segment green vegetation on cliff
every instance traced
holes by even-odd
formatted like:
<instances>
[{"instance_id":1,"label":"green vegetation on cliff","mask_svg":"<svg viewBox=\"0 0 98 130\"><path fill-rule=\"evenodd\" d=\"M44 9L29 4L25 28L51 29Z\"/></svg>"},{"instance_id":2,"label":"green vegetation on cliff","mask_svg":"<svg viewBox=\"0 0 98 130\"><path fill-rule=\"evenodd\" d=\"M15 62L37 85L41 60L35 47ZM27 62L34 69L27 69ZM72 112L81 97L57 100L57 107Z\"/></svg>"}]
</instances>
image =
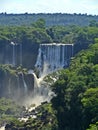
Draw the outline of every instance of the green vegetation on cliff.
<instances>
[{"instance_id":1,"label":"green vegetation on cliff","mask_svg":"<svg viewBox=\"0 0 98 130\"><path fill-rule=\"evenodd\" d=\"M75 53L79 52L82 49L86 49L89 45L90 44L94 43L94 39L98 37L98 31L97 22L95 22L96 24L97 25L93 24L89 26L82 27L74 25L66 26L58 26L46 27L46 23L44 19L39 19L34 23L33 23L29 26L8 26L4 27L0 26L0 47L1 53L5 46L11 45L9 44L12 42L14 42L17 46L17 44L21 44L23 45L23 49L24 51L29 50L31 53L31 51L35 53L37 52L37 46L42 43L49 43L53 42L60 43L70 44L74 44L75 46L74 51L75 49ZM32 47L33 45L35 49L31 49ZM39 44L36 44L37 43Z\"/></svg>"},{"instance_id":2,"label":"green vegetation on cliff","mask_svg":"<svg viewBox=\"0 0 98 130\"><path fill-rule=\"evenodd\" d=\"M0 98L0 125L4 124L13 120L16 118L17 119L19 117L23 110L26 110L22 107L21 107L15 103L15 102L10 99L4 98Z\"/></svg>"},{"instance_id":3,"label":"green vegetation on cliff","mask_svg":"<svg viewBox=\"0 0 98 130\"><path fill-rule=\"evenodd\" d=\"M88 127L88 130L94 130L98 125L97 126L98 118L98 98L97 100L98 94L98 45L97 40L96 38L96 43L91 45L90 46L87 50L79 52L71 61L69 68L65 69L63 69L57 73L59 73L59 78L51 87L53 91L56 95L52 98L51 103L52 104L44 104L35 109L37 112L37 116L34 120L33 118L28 119L28 121L22 125L24 129L27 128L36 130L36 128L39 130L49 129L50 130L86 130ZM14 125L15 127L15 122Z\"/></svg>"},{"instance_id":4,"label":"green vegetation on cliff","mask_svg":"<svg viewBox=\"0 0 98 130\"><path fill-rule=\"evenodd\" d=\"M62 70L62 74L61 75L57 81L52 87L52 88L56 95L52 100L52 104L55 111L57 111L56 115L58 122L59 130L76 130L76 129L80 130L84 130L89 127L90 124L95 123L98 121L98 98L97 100L98 94L98 50L98 43L95 44L90 46L90 47L88 50L82 51L78 54L76 56L71 62L69 69Z\"/></svg>"},{"instance_id":5,"label":"green vegetation on cliff","mask_svg":"<svg viewBox=\"0 0 98 130\"><path fill-rule=\"evenodd\" d=\"M76 55L71 60L69 68L61 70L58 75L58 80L50 87L55 94L55 95L52 99L50 104L42 105L35 109L38 111L36 119L30 118L25 122L20 123L20 121L14 120L12 121L15 127L23 127L25 130L25 127L30 129L47 130L87 130L85 129L94 130L98 125L98 98L97 100L98 94L98 27L97 22L94 21L89 24L91 26L80 27L75 25L67 26L59 26L45 27L45 22L43 19L39 19L34 23L29 26L12 26L0 27L0 56L2 59L2 52L4 51L4 47L8 48L8 46L12 41L16 44L22 44L24 57L25 62L23 62L23 66L24 64L28 67L30 63L35 63L27 61L32 58L34 60L36 59L35 52L37 56L36 50L41 43L47 43L54 42L59 43L61 42L67 44L74 44L74 52ZM23 72L25 75L27 71L22 69L21 67L17 68L17 69L9 65L0 65L0 86L2 86L1 97L4 88L5 91L4 81L8 81L9 84L9 76L11 76L13 82L17 82L17 74L22 77L22 74L17 72ZM19 111L17 107L14 103L14 107L9 100L1 99L0 105L1 119L3 122L3 119L12 117L18 114L19 114ZM7 79L2 82L3 77ZM32 51L35 57L31 56ZM25 54L29 52L30 56ZM49 82L52 79L48 77ZM12 85L12 89L13 88L17 87ZM33 77L30 77L30 81L31 79ZM15 90L13 96L16 92ZM2 101L5 102L6 103L2 103ZM13 77L15 78L13 81ZM6 86L8 87L8 83ZM78 51L82 50L81 52ZM79 52L78 54L75 53ZM30 89L31 90L34 88Z\"/></svg>"}]
</instances>

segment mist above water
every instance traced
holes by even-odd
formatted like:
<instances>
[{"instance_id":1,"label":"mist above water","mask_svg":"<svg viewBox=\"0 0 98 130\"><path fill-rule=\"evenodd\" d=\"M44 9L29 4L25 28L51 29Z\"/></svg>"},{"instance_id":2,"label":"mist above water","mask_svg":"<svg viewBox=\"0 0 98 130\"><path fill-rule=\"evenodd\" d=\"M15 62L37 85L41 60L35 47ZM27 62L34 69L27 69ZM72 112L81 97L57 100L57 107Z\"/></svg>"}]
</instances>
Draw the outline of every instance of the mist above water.
<instances>
[{"instance_id":1,"label":"mist above water","mask_svg":"<svg viewBox=\"0 0 98 130\"><path fill-rule=\"evenodd\" d=\"M5 130L5 126L2 126L0 129L1 130Z\"/></svg>"},{"instance_id":2,"label":"mist above water","mask_svg":"<svg viewBox=\"0 0 98 130\"><path fill-rule=\"evenodd\" d=\"M34 72L32 71L34 70L29 70L29 73L33 75L34 77L34 89L30 97L27 97L27 101L26 99L25 102L26 105L35 104L35 106L37 106L41 104L43 102L47 102L45 101L49 102L53 94L53 93L49 87L48 85L47 87L47 83L44 81L44 77L48 74L44 73L43 75L43 77L42 75L39 79Z\"/></svg>"},{"instance_id":3,"label":"mist above water","mask_svg":"<svg viewBox=\"0 0 98 130\"><path fill-rule=\"evenodd\" d=\"M6 76L8 84L6 85L8 86L5 93L7 96L7 94L15 100L19 102L19 103L23 105L27 105L34 104L39 105L43 102L47 101L48 102L50 101L53 95L53 93L50 88L50 85L44 79L48 74L53 73L53 72L63 68L65 68L69 65L70 59L73 55L73 44L64 44L58 43L60 44L53 43L49 43L51 44L40 44L39 50L35 66L35 70L37 70L37 74L35 71L31 70L30 69L26 75L24 72L22 72L22 67L20 67L21 69L19 70L18 70L17 74L10 77L8 75ZM22 44L17 44L13 42L9 43L11 44L10 48L12 52L11 51L10 56L8 60L7 59L7 63L12 64L13 68L14 67L18 65L22 65L23 61L23 51ZM18 57L18 61L17 59ZM55 79L54 81L56 81ZM51 82L50 80L49 82Z\"/></svg>"},{"instance_id":4,"label":"mist above water","mask_svg":"<svg viewBox=\"0 0 98 130\"><path fill-rule=\"evenodd\" d=\"M50 101L53 95L53 92L51 90L49 85L44 81L44 77L51 73L60 69L64 67L66 68L68 66L70 59L73 55L73 44L56 44L53 43L49 44L41 44L40 46L38 55L37 60L35 65L35 69L36 67L39 73L39 77L38 79L36 75L33 71L32 73L34 77L34 85L33 98L31 99L32 103L33 103L37 105L39 105L43 102L47 101L48 102Z\"/></svg>"}]
</instances>

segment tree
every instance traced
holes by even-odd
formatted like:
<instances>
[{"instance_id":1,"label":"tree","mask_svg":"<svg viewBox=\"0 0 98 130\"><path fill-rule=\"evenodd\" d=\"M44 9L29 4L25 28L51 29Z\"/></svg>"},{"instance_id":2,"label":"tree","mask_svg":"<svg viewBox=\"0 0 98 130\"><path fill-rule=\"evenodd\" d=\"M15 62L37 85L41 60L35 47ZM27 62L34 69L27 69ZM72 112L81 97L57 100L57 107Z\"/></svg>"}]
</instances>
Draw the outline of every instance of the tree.
<instances>
[{"instance_id":1,"label":"tree","mask_svg":"<svg viewBox=\"0 0 98 130\"><path fill-rule=\"evenodd\" d=\"M40 28L45 29L45 24L46 24L44 19L41 18L39 19L34 23L31 25L37 28Z\"/></svg>"},{"instance_id":2,"label":"tree","mask_svg":"<svg viewBox=\"0 0 98 130\"><path fill-rule=\"evenodd\" d=\"M89 24L90 27L98 27L98 22L95 20L91 20Z\"/></svg>"},{"instance_id":3,"label":"tree","mask_svg":"<svg viewBox=\"0 0 98 130\"><path fill-rule=\"evenodd\" d=\"M94 88L90 88L86 90L88 91L85 92L83 97L82 100L81 100L84 107L85 117L86 115L86 120L87 122L85 123L89 124L94 123L97 121L98 121L98 87Z\"/></svg>"}]
</instances>

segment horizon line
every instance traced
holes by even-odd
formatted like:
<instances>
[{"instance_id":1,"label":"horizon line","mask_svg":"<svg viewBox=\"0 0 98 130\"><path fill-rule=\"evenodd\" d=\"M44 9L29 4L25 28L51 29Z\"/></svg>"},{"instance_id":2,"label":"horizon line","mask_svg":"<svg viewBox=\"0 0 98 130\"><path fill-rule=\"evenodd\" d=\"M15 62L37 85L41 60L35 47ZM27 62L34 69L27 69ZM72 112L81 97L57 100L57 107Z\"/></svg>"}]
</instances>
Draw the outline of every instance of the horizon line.
<instances>
[{"instance_id":1,"label":"horizon line","mask_svg":"<svg viewBox=\"0 0 98 130\"><path fill-rule=\"evenodd\" d=\"M16 13L12 13L4 12L0 12L0 14L4 14L7 15L5 14L10 15L17 15L21 14L19 15L29 14L27 15L31 14L29 15L34 14L62 14L75 15L81 15L94 16L98 16L98 14L94 14L82 13L71 13L57 12L52 12L54 13L50 12L49 13L47 12L43 12L35 13L37 12L32 13L34 12L30 12Z\"/></svg>"}]
</instances>

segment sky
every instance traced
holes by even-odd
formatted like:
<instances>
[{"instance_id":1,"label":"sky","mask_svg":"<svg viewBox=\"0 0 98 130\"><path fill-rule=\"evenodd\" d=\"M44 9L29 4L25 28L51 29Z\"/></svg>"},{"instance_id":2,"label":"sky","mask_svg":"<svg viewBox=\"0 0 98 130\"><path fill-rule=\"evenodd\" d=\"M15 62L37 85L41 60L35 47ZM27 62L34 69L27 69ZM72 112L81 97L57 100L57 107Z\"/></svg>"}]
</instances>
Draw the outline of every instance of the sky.
<instances>
[{"instance_id":1,"label":"sky","mask_svg":"<svg viewBox=\"0 0 98 130\"><path fill-rule=\"evenodd\" d=\"M69 14L75 13L79 14L79 13L83 14L88 13L86 14L98 15L98 0L0 0L0 13L4 12L9 13L18 13L16 14L23 13L27 13L25 12L30 13L71 13Z\"/></svg>"}]
</instances>

